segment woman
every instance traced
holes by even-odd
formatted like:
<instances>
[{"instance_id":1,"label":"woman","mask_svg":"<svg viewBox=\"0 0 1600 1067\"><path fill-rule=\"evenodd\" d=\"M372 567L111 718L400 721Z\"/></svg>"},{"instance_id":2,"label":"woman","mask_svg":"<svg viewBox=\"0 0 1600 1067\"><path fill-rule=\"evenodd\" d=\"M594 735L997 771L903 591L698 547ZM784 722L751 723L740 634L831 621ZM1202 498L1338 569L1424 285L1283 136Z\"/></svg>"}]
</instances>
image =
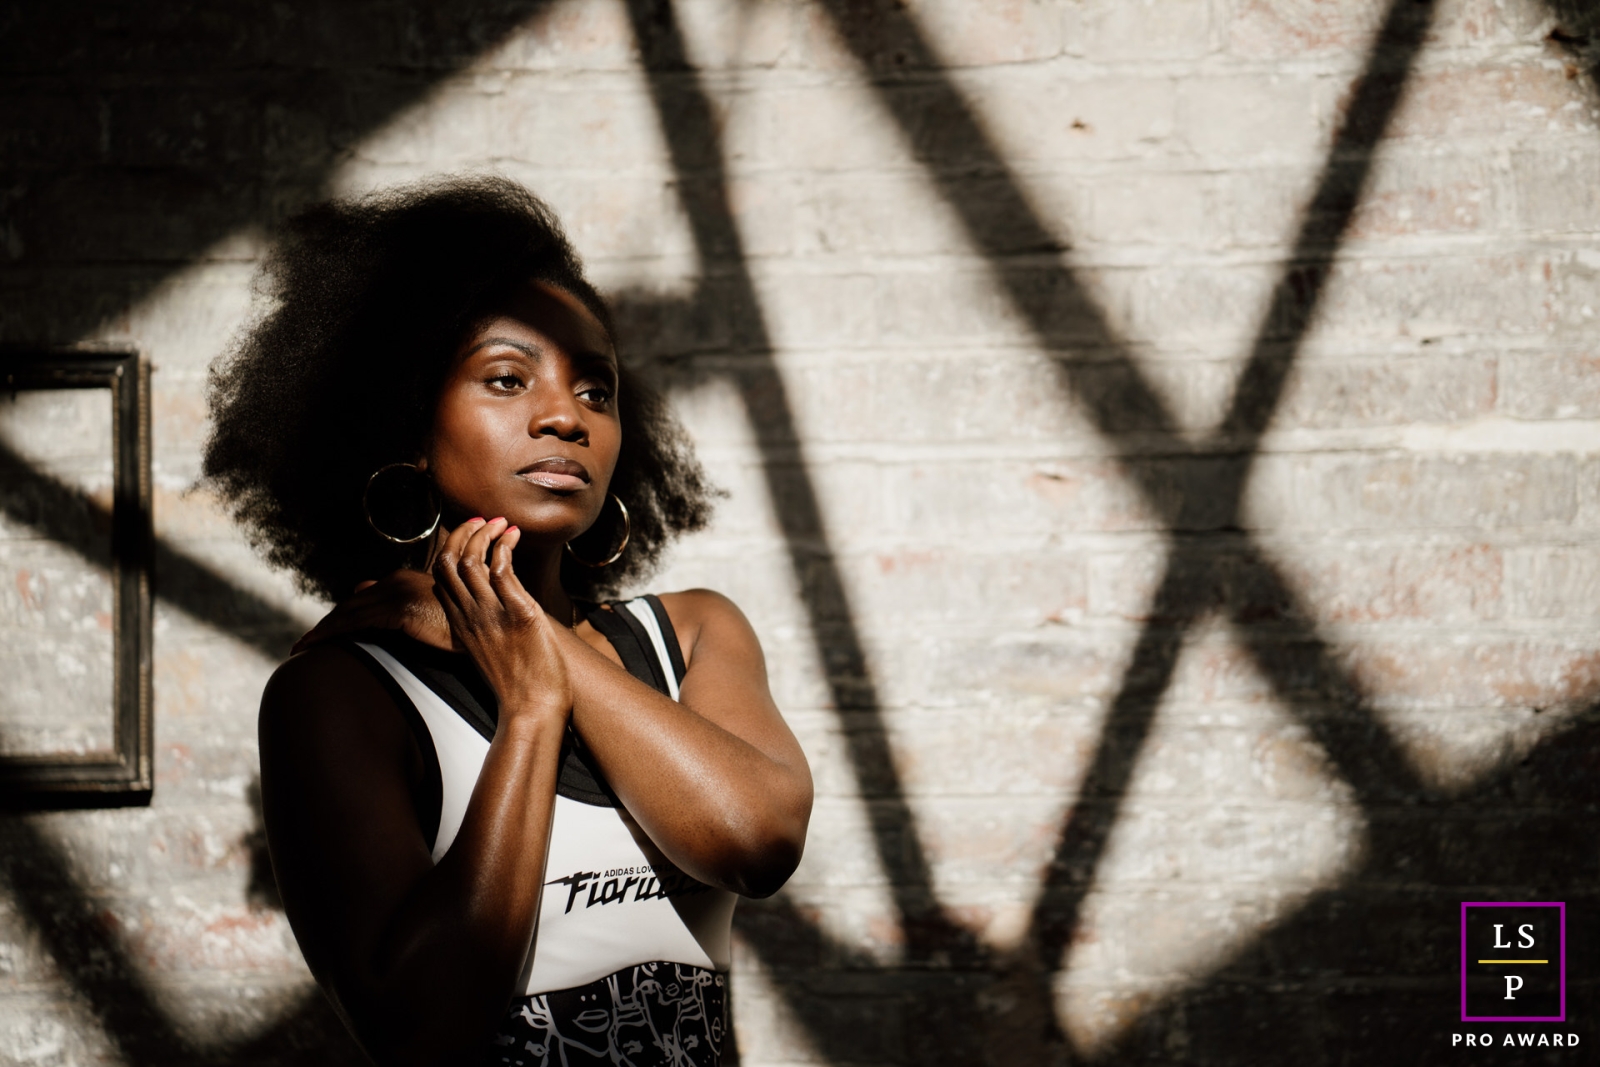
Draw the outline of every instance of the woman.
<instances>
[{"instance_id":1,"label":"woman","mask_svg":"<svg viewBox=\"0 0 1600 1067\"><path fill-rule=\"evenodd\" d=\"M261 701L260 734L264 815L273 864L290 921L309 966L365 1049L382 1064L718 1064L726 1027L725 977L734 895L772 894L799 863L812 797L807 762L770 698L758 639L733 603L704 589L608 604L599 595L647 571L670 536L705 523L708 491L686 444L658 400L618 365L607 311L547 209L513 182L478 179L317 207L290 222L264 273L275 306L213 372L205 474L271 561L293 569L304 587L342 603L273 675Z\"/></svg>"}]
</instances>

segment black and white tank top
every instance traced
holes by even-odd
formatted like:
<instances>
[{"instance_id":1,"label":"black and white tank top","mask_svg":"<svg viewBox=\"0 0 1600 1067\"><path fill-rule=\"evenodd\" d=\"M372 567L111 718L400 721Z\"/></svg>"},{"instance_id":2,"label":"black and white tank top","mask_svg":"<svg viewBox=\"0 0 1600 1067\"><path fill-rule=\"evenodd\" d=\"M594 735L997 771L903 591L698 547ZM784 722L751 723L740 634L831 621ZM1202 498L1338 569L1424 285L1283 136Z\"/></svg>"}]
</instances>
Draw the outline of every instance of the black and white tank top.
<instances>
[{"instance_id":1,"label":"black and white tank top","mask_svg":"<svg viewBox=\"0 0 1600 1067\"><path fill-rule=\"evenodd\" d=\"M731 961L731 923L736 895L701 883L673 867L618 802L580 739L569 730L563 753L536 932L524 967L521 996L513 1000L483 1062L528 1067L595 1065L706 1067L719 1064L727 1024L726 977ZM366 635L349 646L359 651L411 722L439 802L431 852L437 863L456 838L495 729L498 701L467 656L439 651L393 633ZM685 665L671 622L657 597L647 596L586 611L587 620L608 639L631 674L676 700Z\"/></svg>"}]
</instances>

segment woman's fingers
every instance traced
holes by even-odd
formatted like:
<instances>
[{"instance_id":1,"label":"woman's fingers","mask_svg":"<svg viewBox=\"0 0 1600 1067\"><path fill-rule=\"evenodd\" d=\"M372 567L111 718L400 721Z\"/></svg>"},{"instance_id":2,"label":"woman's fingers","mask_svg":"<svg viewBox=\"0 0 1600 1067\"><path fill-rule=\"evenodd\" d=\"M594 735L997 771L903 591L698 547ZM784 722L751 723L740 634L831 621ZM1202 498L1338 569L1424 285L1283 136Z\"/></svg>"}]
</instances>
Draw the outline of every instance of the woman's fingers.
<instances>
[{"instance_id":1,"label":"woman's fingers","mask_svg":"<svg viewBox=\"0 0 1600 1067\"><path fill-rule=\"evenodd\" d=\"M492 545L506 528L507 524L503 516L482 524L469 536L463 548L456 568L476 600L489 601L496 597L489 579L488 558Z\"/></svg>"},{"instance_id":2,"label":"woman's fingers","mask_svg":"<svg viewBox=\"0 0 1600 1067\"><path fill-rule=\"evenodd\" d=\"M437 590L441 587L447 596L462 602L470 602L470 593L462 582L459 569L465 547L469 539L483 525L483 519L470 519L449 533L434 560L433 567Z\"/></svg>"},{"instance_id":3,"label":"woman's fingers","mask_svg":"<svg viewBox=\"0 0 1600 1067\"><path fill-rule=\"evenodd\" d=\"M458 599L449 591L445 582L437 580L434 587L435 596L443 611L448 628L454 641L459 639L461 635L467 632L467 618Z\"/></svg>"},{"instance_id":4,"label":"woman's fingers","mask_svg":"<svg viewBox=\"0 0 1600 1067\"><path fill-rule=\"evenodd\" d=\"M515 573L513 565L513 551L520 540L521 530L515 526L509 526L494 544L489 565L489 580L494 592L505 607L525 616L538 607Z\"/></svg>"}]
</instances>

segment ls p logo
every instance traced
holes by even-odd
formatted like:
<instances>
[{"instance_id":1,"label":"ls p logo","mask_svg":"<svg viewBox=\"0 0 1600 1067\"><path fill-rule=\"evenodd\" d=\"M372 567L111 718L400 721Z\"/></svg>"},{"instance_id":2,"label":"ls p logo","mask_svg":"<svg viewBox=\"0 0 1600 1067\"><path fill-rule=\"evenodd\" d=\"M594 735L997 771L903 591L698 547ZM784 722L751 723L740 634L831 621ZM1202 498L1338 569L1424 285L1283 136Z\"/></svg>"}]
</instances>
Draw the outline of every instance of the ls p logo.
<instances>
[{"instance_id":1,"label":"ls p logo","mask_svg":"<svg viewBox=\"0 0 1600 1067\"><path fill-rule=\"evenodd\" d=\"M1566 1019L1565 984L1565 902L1463 902L1461 906L1461 988L1462 1020L1468 1022L1558 1022Z\"/></svg>"}]
</instances>

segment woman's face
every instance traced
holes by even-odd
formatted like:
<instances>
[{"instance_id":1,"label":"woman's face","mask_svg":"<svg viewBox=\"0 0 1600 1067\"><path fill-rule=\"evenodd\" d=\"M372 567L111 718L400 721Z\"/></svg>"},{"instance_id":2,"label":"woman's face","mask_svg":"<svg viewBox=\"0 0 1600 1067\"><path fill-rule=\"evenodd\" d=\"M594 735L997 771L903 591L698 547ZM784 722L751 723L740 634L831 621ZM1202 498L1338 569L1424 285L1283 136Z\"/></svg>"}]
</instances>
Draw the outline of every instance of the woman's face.
<instances>
[{"instance_id":1,"label":"woman's face","mask_svg":"<svg viewBox=\"0 0 1600 1067\"><path fill-rule=\"evenodd\" d=\"M603 507L620 448L616 358L610 338L598 320L570 293L545 283L531 283L474 331L457 351L441 392L425 461L445 501L447 521L502 516L522 529L524 542L558 544L571 539L592 525Z\"/></svg>"}]
</instances>

